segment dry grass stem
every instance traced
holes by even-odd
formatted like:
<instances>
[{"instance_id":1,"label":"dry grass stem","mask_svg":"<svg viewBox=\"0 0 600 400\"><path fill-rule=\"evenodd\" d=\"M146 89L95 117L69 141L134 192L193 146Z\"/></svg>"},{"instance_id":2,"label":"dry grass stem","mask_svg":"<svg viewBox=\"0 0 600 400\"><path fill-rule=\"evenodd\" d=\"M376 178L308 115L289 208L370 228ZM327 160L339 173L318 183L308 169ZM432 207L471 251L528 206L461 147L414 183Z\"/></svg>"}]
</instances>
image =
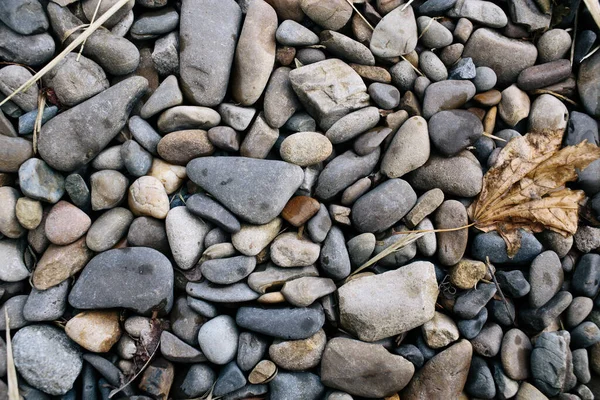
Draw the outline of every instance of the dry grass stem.
<instances>
[{"instance_id":1,"label":"dry grass stem","mask_svg":"<svg viewBox=\"0 0 600 400\"><path fill-rule=\"evenodd\" d=\"M95 9L91 21L90 19L90 24L93 24L95 20L100 6L102 2L102 0L98 0L97 4ZM76 61L80 62L79 61L83 50L86 43L87 38L86 40L84 40L79 50L79 52Z\"/></svg>"},{"instance_id":2,"label":"dry grass stem","mask_svg":"<svg viewBox=\"0 0 600 400\"><path fill-rule=\"evenodd\" d=\"M12 342L10 334L10 318L9 320L7 309L5 308L4 312L6 327L6 341L7 363L7 373L8 395L8 400L20 400L20 393L19 395L17 376L14 361L12 349Z\"/></svg>"},{"instance_id":3,"label":"dry grass stem","mask_svg":"<svg viewBox=\"0 0 600 400\"><path fill-rule=\"evenodd\" d=\"M599 28L600 28L600 3L596 0L584 0L584 2L589 11Z\"/></svg>"},{"instance_id":4,"label":"dry grass stem","mask_svg":"<svg viewBox=\"0 0 600 400\"><path fill-rule=\"evenodd\" d=\"M58 55L53 59L44 67L31 78L13 92L0 103L0 107L20 92L26 90L34 84L59 63L63 60L62 59L74 49L85 41L90 36L105 22L130 0L119 0L114 5L87 29L71 43Z\"/></svg>"}]
</instances>

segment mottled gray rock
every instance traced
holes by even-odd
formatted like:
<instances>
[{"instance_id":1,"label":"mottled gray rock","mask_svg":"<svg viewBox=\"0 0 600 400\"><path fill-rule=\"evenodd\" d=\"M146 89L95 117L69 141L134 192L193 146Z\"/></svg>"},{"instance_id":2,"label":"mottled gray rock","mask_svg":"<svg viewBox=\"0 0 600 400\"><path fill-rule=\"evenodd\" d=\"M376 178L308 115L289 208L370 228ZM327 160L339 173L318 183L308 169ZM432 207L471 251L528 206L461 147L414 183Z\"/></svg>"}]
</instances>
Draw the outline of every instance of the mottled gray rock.
<instances>
[{"instance_id":1,"label":"mottled gray rock","mask_svg":"<svg viewBox=\"0 0 600 400\"><path fill-rule=\"evenodd\" d=\"M134 177L138 177L146 175L152 166L152 155L141 146L134 140L126 140L121 146L121 157L128 173Z\"/></svg>"},{"instance_id":2,"label":"mottled gray rock","mask_svg":"<svg viewBox=\"0 0 600 400\"><path fill-rule=\"evenodd\" d=\"M426 48L440 48L452 44L453 40L452 33L445 27L436 20L432 20L432 18L426 16L417 17L417 24L421 37L421 41Z\"/></svg>"},{"instance_id":3,"label":"mottled gray rock","mask_svg":"<svg viewBox=\"0 0 600 400\"><path fill-rule=\"evenodd\" d=\"M461 107L476 94L475 86L470 81L462 80L447 80L449 81L436 82L429 85L425 91L423 102L423 116L426 120L430 118L439 111L455 109Z\"/></svg>"},{"instance_id":4,"label":"mottled gray rock","mask_svg":"<svg viewBox=\"0 0 600 400\"><path fill-rule=\"evenodd\" d=\"M229 284L237 282L243 279L253 271L256 265L256 260L254 257L240 256L225 258L204 261L201 265L202 276L214 283L221 284Z\"/></svg>"},{"instance_id":5,"label":"mottled gray rock","mask_svg":"<svg viewBox=\"0 0 600 400\"><path fill-rule=\"evenodd\" d=\"M256 113L256 108L244 107L229 103L223 103L218 106L218 111L221 116L222 122L227 125L238 131L242 131L246 130L252 121Z\"/></svg>"},{"instance_id":6,"label":"mottled gray rock","mask_svg":"<svg viewBox=\"0 0 600 400\"><path fill-rule=\"evenodd\" d=\"M108 250L117 244L127 233L134 218L133 214L128 209L121 207L116 207L107 211L94 221L89 230L86 236L86 244L89 249L96 252L100 252Z\"/></svg>"},{"instance_id":7,"label":"mottled gray rock","mask_svg":"<svg viewBox=\"0 0 600 400\"><path fill-rule=\"evenodd\" d=\"M551 21L551 13L547 13L543 12L535 1L531 0L512 0L509 4L509 12L511 16L511 21L516 24L523 25L530 31L534 31L548 29Z\"/></svg>"},{"instance_id":8,"label":"mottled gray rock","mask_svg":"<svg viewBox=\"0 0 600 400\"><path fill-rule=\"evenodd\" d=\"M325 321L325 316L322 307L318 302L305 308L289 307L264 308L255 306L240 307L237 312L236 317L236 322L238 326L249 330L278 338L292 340L305 339L315 334L323 325Z\"/></svg>"},{"instance_id":9,"label":"mottled gray rock","mask_svg":"<svg viewBox=\"0 0 600 400\"><path fill-rule=\"evenodd\" d=\"M563 390L567 376L568 358L570 358L569 343L569 337L568 332L563 331L558 332L547 332L543 333L537 338L534 349L531 354L531 370L533 381L538 389L548 396L554 396ZM566 336L562 336L561 332L565 332Z\"/></svg>"},{"instance_id":10,"label":"mottled gray rock","mask_svg":"<svg viewBox=\"0 0 600 400\"><path fill-rule=\"evenodd\" d=\"M463 110L450 110L438 112L431 117L428 124L431 141L438 151L445 156L452 156L472 145L480 138L483 133L483 126L479 118L469 111Z\"/></svg>"},{"instance_id":11,"label":"mottled gray rock","mask_svg":"<svg viewBox=\"0 0 600 400\"><path fill-rule=\"evenodd\" d=\"M0 91L4 96L8 96L16 90L33 76L31 72L23 66L15 65L10 65L0 69ZM37 109L37 105L38 87L33 86L25 90L23 90L15 95L11 100L25 112L29 112Z\"/></svg>"},{"instance_id":12,"label":"mottled gray rock","mask_svg":"<svg viewBox=\"0 0 600 400\"><path fill-rule=\"evenodd\" d=\"M248 284L255 292L262 294L266 293L270 288L279 286L288 281L308 276L319 276L317 269L313 266L293 268L282 268L277 266L272 263L268 263L264 270L255 271L248 277Z\"/></svg>"},{"instance_id":13,"label":"mottled gray rock","mask_svg":"<svg viewBox=\"0 0 600 400\"><path fill-rule=\"evenodd\" d=\"M81 353L77 346L60 329L47 325L34 325L18 330L13 339L13 349L15 366L19 372L29 384L52 395L62 395L68 392L72 387L82 368L83 363Z\"/></svg>"},{"instance_id":14,"label":"mottled gray rock","mask_svg":"<svg viewBox=\"0 0 600 400\"><path fill-rule=\"evenodd\" d=\"M416 262L395 270L378 275L365 277L348 282L338 289L340 313L340 320L342 327L355 334L362 340L369 341L374 341L401 333L421 325L433 317L434 313L434 304L438 293L433 264L425 262Z\"/></svg>"},{"instance_id":15,"label":"mottled gray rock","mask_svg":"<svg viewBox=\"0 0 600 400\"><path fill-rule=\"evenodd\" d=\"M15 63L33 66L39 66L49 61L55 53L55 43L51 35L47 33L43 33L34 35L21 35L15 32L0 21L0 60Z\"/></svg>"},{"instance_id":16,"label":"mottled gray rock","mask_svg":"<svg viewBox=\"0 0 600 400\"><path fill-rule=\"evenodd\" d=\"M598 98L597 94L600 89L600 53L596 53L582 63L578 73L577 86L583 105L588 113L596 118L600 118L600 101Z\"/></svg>"},{"instance_id":17,"label":"mottled gray rock","mask_svg":"<svg viewBox=\"0 0 600 400\"><path fill-rule=\"evenodd\" d=\"M87 163L103 149L120 131L127 121L128 115L134 104L146 91L148 84L147 79L140 77L132 77L117 84L86 101L62 113L43 126L39 138L38 149L43 159L52 167L62 171L71 171Z\"/></svg>"},{"instance_id":18,"label":"mottled gray rock","mask_svg":"<svg viewBox=\"0 0 600 400\"><path fill-rule=\"evenodd\" d=\"M361 157L355 154L353 151L349 150L330 161L319 176L318 182L315 191L316 196L326 200L330 199L359 179L366 176L372 172L379 159L380 151L376 150L371 153Z\"/></svg>"},{"instance_id":19,"label":"mottled gray rock","mask_svg":"<svg viewBox=\"0 0 600 400\"><path fill-rule=\"evenodd\" d=\"M436 54L430 51L423 51L419 56L419 66L427 78L434 82L442 81L448 79L448 71L444 64Z\"/></svg>"},{"instance_id":20,"label":"mottled gray rock","mask_svg":"<svg viewBox=\"0 0 600 400\"><path fill-rule=\"evenodd\" d=\"M352 139L364 132L374 127L380 120L379 110L375 107L366 107L350 113L344 116L334 123L326 132L326 137L334 144L338 144Z\"/></svg>"},{"instance_id":21,"label":"mottled gray rock","mask_svg":"<svg viewBox=\"0 0 600 400\"><path fill-rule=\"evenodd\" d=\"M344 26L348 22L352 15L352 8L348 3L338 0L301 0L299 1L301 9L310 19L327 29L338 30Z\"/></svg>"},{"instance_id":22,"label":"mottled gray rock","mask_svg":"<svg viewBox=\"0 0 600 400\"><path fill-rule=\"evenodd\" d=\"M369 344L356 340L344 338L334 338L328 342L323 355L321 370L321 379L326 386L342 390L354 395L372 398L378 398L394 394L403 389L413 376L415 368L411 362L400 356L391 354L380 344Z\"/></svg>"},{"instance_id":23,"label":"mottled gray rock","mask_svg":"<svg viewBox=\"0 0 600 400\"><path fill-rule=\"evenodd\" d=\"M279 138L279 131L269 126L264 117L264 113L260 113L258 117L255 119L253 124L249 131L245 136L240 147L240 156L258 159L265 159Z\"/></svg>"},{"instance_id":24,"label":"mottled gray rock","mask_svg":"<svg viewBox=\"0 0 600 400\"><path fill-rule=\"evenodd\" d=\"M140 116L145 119L149 118L158 113L172 107L183 104L183 96L178 84L177 77L173 75L170 75L163 80L144 104L140 111Z\"/></svg>"},{"instance_id":25,"label":"mottled gray rock","mask_svg":"<svg viewBox=\"0 0 600 400\"><path fill-rule=\"evenodd\" d=\"M289 199L303 181L303 173L301 168L281 161L261 160L239 157L209 157L192 160L187 167L187 173L191 180L211 194L233 213L254 224L263 224L269 222L279 214Z\"/></svg>"},{"instance_id":26,"label":"mottled gray rock","mask_svg":"<svg viewBox=\"0 0 600 400\"><path fill-rule=\"evenodd\" d=\"M315 45L319 43L319 37L309 29L298 23L290 19L287 19L282 22L277 29L276 34L277 42L285 46L304 46Z\"/></svg>"},{"instance_id":27,"label":"mottled gray rock","mask_svg":"<svg viewBox=\"0 0 600 400\"><path fill-rule=\"evenodd\" d=\"M458 0L453 8L447 12L448 16L457 18L458 17L467 18L482 25L494 28L501 28L507 25L508 19L503 10L497 5L490 1L472 0Z\"/></svg>"},{"instance_id":28,"label":"mottled gray rock","mask_svg":"<svg viewBox=\"0 0 600 400\"><path fill-rule=\"evenodd\" d=\"M23 138L4 136L6 135L0 135L0 172L17 172L23 163L34 155L31 142Z\"/></svg>"},{"instance_id":29,"label":"mottled gray rock","mask_svg":"<svg viewBox=\"0 0 600 400\"><path fill-rule=\"evenodd\" d=\"M317 400L321 398L325 390L319 376L309 372L286 372L282 371L277 374L273 380L269 382L270 400Z\"/></svg>"},{"instance_id":30,"label":"mottled gray rock","mask_svg":"<svg viewBox=\"0 0 600 400\"><path fill-rule=\"evenodd\" d=\"M92 259L86 266L69 294L69 302L73 307L81 309L89 309L123 307L132 309L140 314L149 314L154 310L166 312L170 311L173 301L173 270L170 262L166 257L154 249L139 247L131 248L110 250L100 254Z\"/></svg>"},{"instance_id":31,"label":"mottled gray rock","mask_svg":"<svg viewBox=\"0 0 600 400\"><path fill-rule=\"evenodd\" d=\"M226 286L213 284L206 280L200 283L188 282L186 286L186 293L191 296L212 302L221 303L236 303L256 300L259 296L259 294L251 289L247 284L240 282Z\"/></svg>"},{"instance_id":32,"label":"mottled gray rock","mask_svg":"<svg viewBox=\"0 0 600 400\"><path fill-rule=\"evenodd\" d=\"M160 38L155 41L154 48L151 57L154 67L160 76L166 76L172 74L178 74L180 70L180 56L179 52L180 46L180 38L177 31L174 31Z\"/></svg>"},{"instance_id":33,"label":"mottled gray rock","mask_svg":"<svg viewBox=\"0 0 600 400\"><path fill-rule=\"evenodd\" d=\"M28 197L33 199L40 200L51 203L56 203L61 199L65 191L65 181L63 176L52 169L42 160L35 158L31 158L22 164L19 169L19 185L22 192Z\"/></svg>"},{"instance_id":34,"label":"mottled gray rock","mask_svg":"<svg viewBox=\"0 0 600 400\"><path fill-rule=\"evenodd\" d=\"M178 337L167 331L163 331L160 338L160 349L163 357L170 361L185 363L206 361L206 357L197 349L191 346L180 339Z\"/></svg>"},{"instance_id":35,"label":"mottled gray rock","mask_svg":"<svg viewBox=\"0 0 600 400\"><path fill-rule=\"evenodd\" d=\"M26 320L38 322L41 321L55 321L62 317L66 310L67 304L67 297L70 284L69 280L66 280L56 286L43 291L37 289L33 287L25 303L23 310L23 316Z\"/></svg>"},{"instance_id":36,"label":"mottled gray rock","mask_svg":"<svg viewBox=\"0 0 600 400\"><path fill-rule=\"evenodd\" d=\"M374 65L375 61L374 57L369 48L345 35L331 30L326 30L321 32L320 37L320 44L324 46L333 56L346 60L348 62L364 65Z\"/></svg>"},{"instance_id":37,"label":"mottled gray rock","mask_svg":"<svg viewBox=\"0 0 600 400\"><path fill-rule=\"evenodd\" d=\"M236 361L239 367L244 371L249 371L253 369L263 357L268 349L269 343L263 336L249 332L243 332L239 335Z\"/></svg>"},{"instance_id":38,"label":"mottled gray rock","mask_svg":"<svg viewBox=\"0 0 600 400\"><path fill-rule=\"evenodd\" d=\"M206 235L210 230L210 225L206 222L192 213L187 207L175 207L169 211L166 217L165 222L167 236L174 260L181 269L188 270L194 267L198 262L204 250L204 239Z\"/></svg>"},{"instance_id":39,"label":"mottled gray rock","mask_svg":"<svg viewBox=\"0 0 600 400\"><path fill-rule=\"evenodd\" d=\"M179 23L179 14L172 7L166 7L158 10L146 12L138 16L130 29L129 33L133 39L140 40L154 39L175 29Z\"/></svg>"},{"instance_id":40,"label":"mottled gray rock","mask_svg":"<svg viewBox=\"0 0 600 400\"><path fill-rule=\"evenodd\" d=\"M478 285L476 289L472 289L461 294L457 298L453 308L454 314L464 319L470 319L475 318L482 308L485 307L489 300L493 297L497 290L494 284L483 283Z\"/></svg>"},{"instance_id":41,"label":"mottled gray rock","mask_svg":"<svg viewBox=\"0 0 600 400\"><path fill-rule=\"evenodd\" d=\"M346 246L343 233L339 227L333 226L329 231L321 249L320 259L321 269L325 275L337 280L345 278L350 274L351 268L350 258Z\"/></svg>"},{"instance_id":42,"label":"mottled gray rock","mask_svg":"<svg viewBox=\"0 0 600 400\"><path fill-rule=\"evenodd\" d=\"M337 59L330 59L295 69L289 73L292 86L301 102L310 114L317 119L321 128L328 129L338 120L352 111L368 106L369 97L366 91L366 87L362 79L351 67Z\"/></svg>"},{"instance_id":43,"label":"mottled gray rock","mask_svg":"<svg viewBox=\"0 0 600 400\"><path fill-rule=\"evenodd\" d=\"M78 58L78 54L74 53L69 53L66 57L46 74L43 78L44 85L53 89L57 97L61 104L72 107L84 101L105 90L110 86L104 70L98 64L84 56Z\"/></svg>"},{"instance_id":44,"label":"mottled gray rock","mask_svg":"<svg viewBox=\"0 0 600 400\"><path fill-rule=\"evenodd\" d=\"M286 67L279 67L273 71L265 91L264 101L263 105L264 109L264 115L265 119L269 125L275 128L281 128L301 106L299 101L295 93L292 88L289 76L291 69Z\"/></svg>"},{"instance_id":45,"label":"mottled gray rock","mask_svg":"<svg viewBox=\"0 0 600 400\"><path fill-rule=\"evenodd\" d=\"M532 43L514 39L510 39L503 36L495 31L485 28L480 28L473 33L465 46L462 57L471 57L473 61L478 67L485 66L493 69L497 76L498 83L501 85L507 85L514 82L521 71L528 67L534 65L537 55L537 50Z\"/></svg>"},{"instance_id":46,"label":"mottled gray rock","mask_svg":"<svg viewBox=\"0 0 600 400\"><path fill-rule=\"evenodd\" d=\"M45 32L50 26L42 5L38 0L5 0L0 5L0 20L16 32L22 35L31 35Z\"/></svg>"},{"instance_id":47,"label":"mottled gray rock","mask_svg":"<svg viewBox=\"0 0 600 400\"><path fill-rule=\"evenodd\" d=\"M405 181L401 179L392 179L385 182L361 197L356 201L352 209L352 218L354 226L361 232L380 232L394 225L415 205L417 198L416 194L410 185Z\"/></svg>"},{"instance_id":48,"label":"mottled gray rock","mask_svg":"<svg viewBox=\"0 0 600 400\"><path fill-rule=\"evenodd\" d=\"M418 35L416 22L412 6L402 7L396 8L385 16L375 27L370 43L370 48L374 55L381 57L394 57L407 54L414 50L417 44ZM397 28L402 25L402 29Z\"/></svg>"},{"instance_id":49,"label":"mottled gray rock","mask_svg":"<svg viewBox=\"0 0 600 400\"><path fill-rule=\"evenodd\" d=\"M529 273L529 281L531 288L529 295L529 302L531 307L538 308L547 303L561 288L564 279L564 275L560 260L554 251L546 251L537 256L533 261Z\"/></svg>"},{"instance_id":50,"label":"mottled gray rock","mask_svg":"<svg viewBox=\"0 0 600 400\"><path fill-rule=\"evenodd\" d=\"M225 96L227 88L236 45L241 24L242 13L237 3L232 0L186 0L182 3L180 27L181 52L180 68L182 89L188 99L195 104L206 106L215 106L221 102ZM197 23L201 18L202 24Z\"/></svg>"}]
</instances>

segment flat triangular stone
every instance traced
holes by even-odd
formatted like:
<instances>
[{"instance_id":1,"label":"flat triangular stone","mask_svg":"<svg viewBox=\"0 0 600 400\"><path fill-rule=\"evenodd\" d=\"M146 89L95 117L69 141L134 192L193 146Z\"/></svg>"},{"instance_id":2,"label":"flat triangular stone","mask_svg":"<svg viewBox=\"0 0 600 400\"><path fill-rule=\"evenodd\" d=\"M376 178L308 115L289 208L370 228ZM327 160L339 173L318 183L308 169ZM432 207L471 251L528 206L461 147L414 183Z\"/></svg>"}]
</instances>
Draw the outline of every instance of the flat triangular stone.
<instances>
[{"instance_id":1,"label":"flat triangular stone","mask_svg":"<svg viewBox=\"0 0 600 400\"><path fill-rule=\"evenodd\" d=\"M204 157L191 160L187 166L187 173L191 180L213 196L232 212L247 221L254 224L265 224L279 215L287 202L303 182L303 170L298 166L280 161L256 159L240 157Z\"/></svg>"}]
</instances>

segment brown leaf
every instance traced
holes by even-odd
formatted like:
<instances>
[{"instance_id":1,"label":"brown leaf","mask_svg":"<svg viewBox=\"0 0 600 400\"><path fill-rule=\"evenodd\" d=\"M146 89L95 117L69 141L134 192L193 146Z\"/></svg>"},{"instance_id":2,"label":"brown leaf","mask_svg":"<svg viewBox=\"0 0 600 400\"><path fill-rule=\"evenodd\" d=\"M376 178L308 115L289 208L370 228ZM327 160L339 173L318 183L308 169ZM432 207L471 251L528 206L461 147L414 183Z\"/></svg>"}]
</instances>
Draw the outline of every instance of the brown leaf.
<instances>
[{"instance_id":1,"label":"brown leaf","mask_svg":"<svg viewBox=\"0 0 600 400\"><path fill-rule=\"evenodd\" d=\"M600 157L600 148L585 142L559 150L563 134L562 130L548 132L532 132L510 141L500 153L495 165L484 176L482 190L478 198L469 208L469 216L475 223L475 227L486 232L496 230L506 242L509 257L513 257L520 247L520 236L518 229L536 232L549 229L564 235L574 234L577 230L579 205L586 196L580 191L574 191L564 187L567 182L576 180L578 170L583 170L592 162Z\"/></svg>"}]
</instances>

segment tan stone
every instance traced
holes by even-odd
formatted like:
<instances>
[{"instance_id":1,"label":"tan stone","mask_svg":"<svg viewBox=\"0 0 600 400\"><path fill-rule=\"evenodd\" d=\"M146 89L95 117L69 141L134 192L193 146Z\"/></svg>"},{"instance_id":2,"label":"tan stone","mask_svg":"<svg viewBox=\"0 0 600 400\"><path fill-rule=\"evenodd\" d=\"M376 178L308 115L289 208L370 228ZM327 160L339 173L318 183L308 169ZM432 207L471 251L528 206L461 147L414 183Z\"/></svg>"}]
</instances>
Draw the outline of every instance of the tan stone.
<instances>
[{"instance_id":1,"label":"tan stone","mask_svg":"<svg viewBox=\"0 0 600 400\"><path fill-rule=\"evenodd\" d=\"M515 83L509 87L503 90L501 94L501 101L499 102L498 109L500 116L504 122L510 126L514 126L523 119L528 117L531 107L531 103L527 93L518 88Z\"/></svg>"},{"instance_id":2,"label":"tan stone","mask_svg":"<svg viewBox=\"0 0 600 400\"><path fill-rule=\"evenodd\" d=\"M78 314L70 320L68 322L65 327L66 334L74 341L86 349L93 352L108 352L121 336L121 328L119 324L119 311L89 311Z\"/></svg>"},{"instance_id":3,"label":"tan stone","mask_svg":"<svg viewBox=\"0 0 600 400\"><path fill-rule=\"evenodd\" d=\"M269 347L269 355L272 361L282 368L288 370L297 371L309 369L317 366L321 359L327 340L325 333L322 329L310 337L302 340L293 340L285 341L277 340Z\"/></svg>"},{"instance_id":4,"label":"tan stone","mask_svg":"<svg viewBox=\"0 0 600 400\"><path fill-rule=\"evenodd\" d=\"M165 219L169 209L169 200L163 184L157 178L150 176L142 176L135 181L129 188L128 202L131 211L137 216L150 216L159 219Z\"/></svg>"},{"instance_id":5,"label":"tan stone","mask_svg":"<svg viewBox=\"0 0 600 400\"><path fill-rule=\"evenodd\" d=\"M37 290L45 290L60 283L79 272L93 256L93 252L87 248L85 237L69 245L65 246L50 245L40 259L33 273L33 284Z\"/></svg>"},{"instance_id":6,"label":"tan stone","mask_svg":"<svg viewBox=\"0 0 600 400\"><path fill-rule=\"evenodd\" d=\"M15 239L24 235L26 231L20 224L16 216L16 204L19 197L21 197L20 193L15 188L4 186L0 188L0 234L1 234L9 238Z\"/></svg>"},{"instance_id":7,"label":"tan stone","mask_svg":"<svg viewBox=\"0 0 600 400\"><path fill-rule=\"evenodd\" d=\"M152 362L144 372L138 386L142 391L150 394L152 398L159 400L167 400L175 375L174 365L170 362L162 358L157 358Z\"/></svg>"},{"instance_id":8,"label":"tan stone","mask_svg":"<svg viewBox=\"0 0 600 400\"><path fill-rule=\"evenodd\" d=\"M249 375L248 380L251 384L260 384L265 383L271 380L275 375L277 371L277 367L272 361L266 360L262 360L254 368Z\"/></svg>"},{"instance_id":9,"label":"tan stone","mask_svg":"<svg viewBox=\"0 0 600 400\"><path fill-rule=\"evenodd\" d=\"M40 202L26 197L22 197L17 200L15 211L16 211L16 216L20 224L25 228L29 230L35 229L41 222L43 214L43 210L42 206Z\"/></svg>"},{"instance_id":10,"label":"tan stone","mask_svg":"<svg viewBox=\"0 0 600 400\"><path fill-rule=\"evenodd\" d=\"M276 237L280 230L282 225L282 218L276 218L266 224L262 225L255 225L243 224L239 232L232 234L232 245L241 253L248 256L255 256L258 254Z\"/></svg>"},{"instance_id":11,"label":"tan stone","mask_svg":"<svg viewBox=\"0 0 600 400\"><path fill-rule=\"evenodd\" d=\"M102 170L91 175L90 179L91 185L91 199L92 209L95 211L113 208L121 202L125 194L129 181L124 175L117 171L109 170Z\"/></svg>"},{"instance_id":12,"label":"tan stone","mask_svg":"<svg viewBox=\"0 0 600 400\"><path fill-rule=\"evenodd\" d=\"M459 263L454 266L450 274L450 282L457 287L461 289L472 289L477 283L477 282L485 277L487 270L486 266L483 262L469 259L462 259Z\"/></svg>"},{"instance_id":13,"label":"tan stone","mask_svg":"<svg viewBox=\"0 0 600 400\"><path fill-rule=\"evenodd\" d=\"M316 164L325 160L330 156L333 150L332 144L326 136L317 132L299 132L289 136L281 143L280 150L280 154L283 160L301 166L306 166Z\"/></svg>"},{"instance_id":14,"label":"tan stone","mask_svg":"<svg viewBox=\"0 0 600 400\"><path fill-rule=\"evenodd\" d=\"M158 144L157 149L160 156L168 162L180 165L185 165L194 158L211 155L214 151L214 147L209 140L207 131L199 129L193 129L191 130L181 130L170 133L163 137Z\"/></svg>"},{"instance_id":15,"label":"tan stone","mask_svg":"<svg viewBox=\"0 0 600 400\"><path fill-rule=\"evenodd\" d=\"M172 194L182 185L183 181L187 178L186 169L184 166L174 165L166 162L158 158L154 158L148 175L156 178L161 181L166 190L167 194Z\"/></svg>"},{"instance_id":16,"label":"tan stone","mask_svg":"<svg viewBox=\"0 0 600 400\"><path fill-rule=\"evenodd\" d=\"M83 236L87 232L91 225L91 219L87 214L72 204L65 201L61 201L52 207L45 222L45 233L50 242L57 245L67 245L72 243Z\"/></svg>"},{"instance_id":17,"label":"tan stone","mask_svg":"<svg viewBox=\"0 0 600 400\"><path fill-rule=\"evenodd\" d=\"M281 292L271 292L261 295L257 300L258 302L264 304L277 304L285 302L285 298Z\"/></svg>"},{"instance_id":18,"label":"tan stone","mask_svg":"<svg viewBox=\"0 0 600 400\"><path fill-rule=\"evenodd\" d=\"M421 330L422 328L423 335L428 346L435 349L442 348L455 341L459 338L459 334L458 327L452 319L446 315L436 311L433 318L422 325Z\"/></svg>"}]
</instances>

